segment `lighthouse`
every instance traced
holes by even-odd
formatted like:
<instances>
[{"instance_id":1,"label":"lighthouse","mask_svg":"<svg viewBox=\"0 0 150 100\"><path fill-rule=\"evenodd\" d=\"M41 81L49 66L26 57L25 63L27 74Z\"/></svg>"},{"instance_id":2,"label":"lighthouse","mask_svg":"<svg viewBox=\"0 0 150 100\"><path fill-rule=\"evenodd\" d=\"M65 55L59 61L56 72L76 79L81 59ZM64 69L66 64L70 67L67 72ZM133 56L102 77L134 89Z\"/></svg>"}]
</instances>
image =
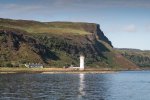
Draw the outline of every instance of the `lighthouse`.
<instances>
[{"instance_id":1,"label":"lighthouse","mask_svg":"<svg viewBox=\"0 0 150 100\"><path fill-rule=\"evenodd\" d=\"M80 70L84 70L84 56L82 55L80 55Z\"/></svg>"}]
</instances>

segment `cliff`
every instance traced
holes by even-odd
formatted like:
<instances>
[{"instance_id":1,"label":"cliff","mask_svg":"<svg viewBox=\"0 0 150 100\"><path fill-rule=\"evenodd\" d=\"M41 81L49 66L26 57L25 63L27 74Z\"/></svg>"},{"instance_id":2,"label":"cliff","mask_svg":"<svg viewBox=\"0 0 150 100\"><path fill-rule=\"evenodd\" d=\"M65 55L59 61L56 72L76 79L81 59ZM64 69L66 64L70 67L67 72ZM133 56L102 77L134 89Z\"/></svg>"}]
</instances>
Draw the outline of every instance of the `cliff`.
<instances>
[{"instance_id":1,"label":"cliff","mask_svg":"<svg viewBox=\"0 0 150 100\"><path fill-rule=\"evenodd\" d=\"M18 20L4 19L0 19L0 40L1 44L0 49L0 62L1 66L18 66L22 65L25 63L42 63L46 66L59 67L67 66L71 65L78 66L79 62L79 55L81 54L85 55L86 59L86 65L87 67L104 68L119 68L132 69L137 68L137 66L113 50L113 46L109 40L100 29L100 25L93 23L70 22L40 22L34 21ZM119 57L120 59L117 58Z\"/></svg>"}]
</instances>

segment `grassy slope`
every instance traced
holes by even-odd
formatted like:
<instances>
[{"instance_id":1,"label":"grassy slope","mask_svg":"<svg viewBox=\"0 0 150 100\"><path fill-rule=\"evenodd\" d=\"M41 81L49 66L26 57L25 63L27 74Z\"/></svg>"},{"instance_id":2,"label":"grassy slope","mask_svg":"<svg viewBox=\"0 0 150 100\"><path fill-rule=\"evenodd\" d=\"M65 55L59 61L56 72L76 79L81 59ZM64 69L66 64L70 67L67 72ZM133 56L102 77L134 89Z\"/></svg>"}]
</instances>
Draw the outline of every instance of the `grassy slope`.
<instances>
[{"instance_id":1,"label":"grassy slope","mask_svg":"<svg viewBox=\"0 0 150 100\"><path fill-rule=\"evenodd\" d=\"M8 20L0 19L0 24L1 28L2 26L7 28L11 28L18 29L25 31L29 33L33 33L31 34L36 33L36 34L38 33L42 33L57 34L73 34L80 35L89 34L91 33L86 30L85 29L86 26L87 28L93 26L94 28L96 24L86 23L79 23L63 22L42 22L30 21L18 20L14 20L6 19Z\"/></svg>"},{"instance_id":2,"label":"grassy slope","mask_svg":"<svg viewBox=\"0 0 150 100\"><path fill-rule=\"evenodd\" d=\"M138 65L142 67L150 67L150 51L145 51L134 49L117 49L118 53L119 51L120 53L121 54L128 59Z\"/></svg>"},{"instance_id":3,"label":"grassy slope","mask_svg":"<svg viewBox=\"0 0 150 100\"><path fill-rule=\"evenodd\" d=\"M97 24L91 23L79 23L73 22L75 23L69 22L40 22L32 21L18 20L4 19L0 19L0 30L6 29L20 30L24 33L35 36L39 37L39 42L43 37L43 41L45 36L49 38L50 37L56 37L56 40L53 41L44 41L47 47L51 48L51 52L52 51L60 58L56 60L52 60L48 61L50 67L51 66L56 66L61 67L65 65L76 64L74 65L78 66L79 61L77 56L72 55L71 53L67 53L68 51L63 50L65 51L60 50L59 46L63 44L69 49L74 49L74 47L81 48L87 50L86 54L87 53L89 53L88 49L87 44L91 44L89 45L92 46L93 41L90 36L87 40L87 35L91 35L96 32ZM138 66L136 66L132 63L123 57L119 55L115 52L109 44L101 40L96 40L102 45L97 45L93 46L101 53L96 55L97 57L95 58L91 58L93 57L86 58L86 63L88 66L100 68L98 67L116 68L114 69L124 68L125 70L127 65L129 68L128 69L136 68ZM19 59L26 59L29 61L34 61L42 62L42 61L39 55L34 52L33 51L30 46L26 45L27 46L21 46L20 50L15 53L12 57L15 57L12 59L16 61ZM53 45L56 44L52 50L52 45ZM63 39L59 38L61 37L65 37ZM101 54L104 56L105 57L101 57ZM103 49L104 47L104 50L100 50L98 49ZM58 47L58 49L55 48ZM49 39L52 40L51 38ZM66 41L64 42L61 41Z\"/></svg>"},{"instance_id":4,"label":"grassy slope","mask_svg":"<svg viewBox=\"0 0 150 100\"><path fill-rule=\"evenodd\" d=\"M19 50L17 51L13 49L10 49L10 47L2 47L5 45L1 44L0 49L0 66L9 67L13 65L22 66L21 64L25 62L32 62L37 63L35 62L43 63L43 61L40 56L41 55L37 55L31 48L28 44L21 44Z\"/></svg>"}]
</instances>

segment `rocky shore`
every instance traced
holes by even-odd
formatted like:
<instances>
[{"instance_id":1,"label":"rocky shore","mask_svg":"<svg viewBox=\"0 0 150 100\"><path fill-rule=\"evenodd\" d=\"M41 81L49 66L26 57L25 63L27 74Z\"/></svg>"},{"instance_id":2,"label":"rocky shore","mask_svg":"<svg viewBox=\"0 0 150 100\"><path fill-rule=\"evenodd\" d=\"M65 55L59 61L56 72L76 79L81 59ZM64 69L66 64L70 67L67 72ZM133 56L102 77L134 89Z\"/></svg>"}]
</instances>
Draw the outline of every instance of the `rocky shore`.
<instances>
[{"instance_id":1,"label":"rocky shore","mask_svg":"<svg viewBox=\"0 0 150 100\"><path fill-rule=\"evenodd\" d=\"M71 73L75 74L78 73L76 74L81 73L113 73L117 71L105 69L86 69L83 71L76 70L72 69L56 68L41 68L43 69L39 68L0 68L0 74L8 74L12 73L10 74L17 73L25 73L29 74L27 73L32 74L36 73L47 74L62 73Z\"/></svg>"}]
</instances>

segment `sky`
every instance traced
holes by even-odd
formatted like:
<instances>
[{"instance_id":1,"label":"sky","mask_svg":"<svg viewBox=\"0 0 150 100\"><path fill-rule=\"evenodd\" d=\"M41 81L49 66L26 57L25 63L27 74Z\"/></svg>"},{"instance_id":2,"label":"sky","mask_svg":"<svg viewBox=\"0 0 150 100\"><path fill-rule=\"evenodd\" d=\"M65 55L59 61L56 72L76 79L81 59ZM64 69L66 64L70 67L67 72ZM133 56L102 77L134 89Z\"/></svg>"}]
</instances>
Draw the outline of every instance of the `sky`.
<instances>
[{"instance_id":1,"label":"sky","mask_svg":"<svg viewBox=\"0 0 150 100\"><path fill-rule=\"evenodd\" d=\"M87 22L100 24L100 28L109 39L112 43L114 47L119 48L132 48L144 50L150 50L150 0L0 0L0 18L22 19L27 20L35 20L44 22L57 21L62 21L83 22Z\"/></svg>"}]
</instances>

